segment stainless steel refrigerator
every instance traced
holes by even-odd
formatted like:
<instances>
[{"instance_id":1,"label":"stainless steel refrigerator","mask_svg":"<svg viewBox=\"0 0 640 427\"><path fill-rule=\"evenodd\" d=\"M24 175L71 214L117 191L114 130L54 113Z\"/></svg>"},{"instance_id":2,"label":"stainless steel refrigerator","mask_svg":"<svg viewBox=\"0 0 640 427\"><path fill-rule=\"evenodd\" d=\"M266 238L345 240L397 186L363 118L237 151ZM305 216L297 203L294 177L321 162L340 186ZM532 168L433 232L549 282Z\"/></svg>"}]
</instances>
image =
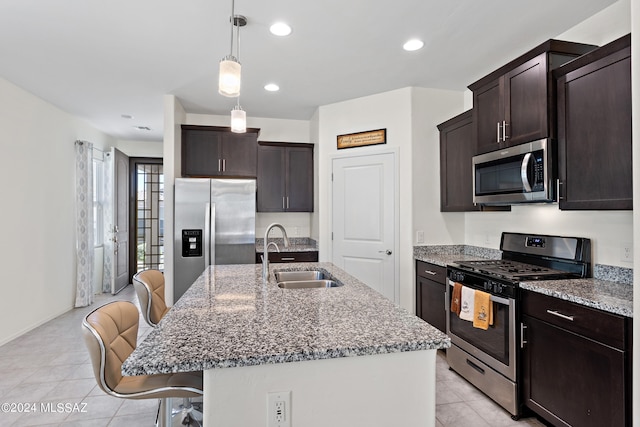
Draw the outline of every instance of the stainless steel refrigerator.
<instances>
[{"instance_id":1,"label":"stainless steel refrigerator","mask_svg":"<svg viewBox=\"0 0 640 427\"><path fill-rule=\"evenodd\" d=\"M178 300L204 270L207 265L255 263L256 180L251 179L219 179L197 178L179 178L175 180L174 205L174 302Z\"/></svg>"}]
</instances>

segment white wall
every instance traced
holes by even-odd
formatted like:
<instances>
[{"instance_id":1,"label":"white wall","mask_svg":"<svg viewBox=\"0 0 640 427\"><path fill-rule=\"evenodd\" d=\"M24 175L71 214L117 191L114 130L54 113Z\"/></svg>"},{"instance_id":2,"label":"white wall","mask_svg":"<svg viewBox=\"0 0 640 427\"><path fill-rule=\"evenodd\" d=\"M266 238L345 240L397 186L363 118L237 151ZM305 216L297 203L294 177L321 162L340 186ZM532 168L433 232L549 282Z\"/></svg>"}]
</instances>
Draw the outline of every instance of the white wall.
<instances>
[{"instance_id":1,"label":"white wall","mask_svg":"<svg viewBox=\"0 0 640 427\"><path fill-rule=\"evenodd\" d=\"M526 205L514 206L512 212L475 212L465 214L465 244L498 248L501 231L532 232L546 234L574 235L592 238L594 263L612 265L632 268L634 263L621 260L621 246L632 242L632 221L633 213L629 211L560 211L556 203L551 205ZM554 38L558 39L602 45L631 32L630 15L630 0L621 0L573 28Z\"/></svg>"},{"instance_id":2,"label":"white wall","mask_svg":"<svg viewBox=\"0 0 640 427\"><path fill-rule=\"evenodd\" d=\"M440 159L439 136L437 125L455 116L464 111L464 97L462 92L418 88L414 88L412 104L413 150L412 156L413 198L413 224L412 237L414 244L418 244L416 240L416 231L424 231L426 244L456 244L464 241L464 213L440 213Z\"/></svg>"},{"instance_id":3,"label":"white wall","mask_svg":"<svg viewBox=\"0 0 640 427\"><path fill-rule=\"evenodd\" d=\"M169 306L173 304L173 291L174 267L173 263L174 253L174 211L172 207L174 206L174 185L175 177L181 176L181 158L180 154L181 140L181 125L186 119L186 114L183 107L174 95L165 95L164 100L164 133L163 156L163 168L165 185L164 190L165 210L164 209L165 219L164 223L165 225L164 253L165 259L165 300Z\"/></svg>"},{"instance_id":4,"label":"white wall","mask_svg":"<svg viewBox=\"0 0 640 427\"><path fill-rule=\"evenodd\" d=\"M163 157L163 141L141 141L121 140L117 140L114 146L125 154L130 157L142 157L159 158Z\"/></svg>"},{"instance_id":5,"label":"white wall","mask_svg":"<svg viewBox=\"0 0 640 427\"><path fill-rule=\"evenodd\" d=\"M319 169L318 205L320 209L317 221L320 246L325 250L320 254L321 260L332 261L331 246L331 156L375 152L396 146L399 150L399 250L397 254L399 262L399 305L410 311L414 311L415 301L412 252L414 242L415 230L424 230L428 243L457 243L464 238L464 225L463 214L444 216L439 211L439 138L436 126L457 113L463 106L463 92L418 88L406 88L320 107L316 116L319 145ZM349 152L336 150L336 135L358 132L381 128L387 128L387 146L360 147Z\"/></svg>"},{"instance_id":6,"label":"white wall","mask_svg":"<svg viewBox=\"0 0 640 427\"><path fill-rule=\"evenodd\" d=\"M75 219L74 215L75 197L75 164L74 141L79 139L92 142L96 148L103 149L114 144L113 139L91 127L88 123L68 114L10 83L0 77L0 192L2 199L0 222L3 226L2 243L0 247L0 263L2 295L0 299L0 345L71 309L75 299Z\"/></svg>"}]
</instances>

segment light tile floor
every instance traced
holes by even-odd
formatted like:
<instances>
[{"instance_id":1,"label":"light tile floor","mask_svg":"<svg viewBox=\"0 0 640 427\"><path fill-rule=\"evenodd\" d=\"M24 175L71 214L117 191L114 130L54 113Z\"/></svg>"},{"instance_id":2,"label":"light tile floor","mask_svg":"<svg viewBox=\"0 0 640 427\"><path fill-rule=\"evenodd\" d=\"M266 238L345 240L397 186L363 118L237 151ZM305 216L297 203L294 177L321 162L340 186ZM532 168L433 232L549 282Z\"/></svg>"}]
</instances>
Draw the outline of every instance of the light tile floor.
<instances>
[{"instance_id":1,"label":"light tile floor","mask_svg":"<svg viewBox=\"0 0 640 427\"><path fill-rule=\"evenodd\" d=\"M103 427L126 426L146 427L154 425L158 400L130 400L114 398L105 394L97 387L81 332L81 322L85 315L97 307L112 300L128 300L138 304L131 284L117 295L98 295L94 304L90 307L72 310L0 347L0 401L3 405L0 412L0 427L55 426ZM437 360L436 413L436 426L441 427L472 425L476 427L487 426L543 426L535 417L513 421L507 412L487 398L454 372L449 370L443 353L439 352ZM150 329L141 317L140 322L139 340L143 339ZM20 412L6 412L8 402L9 408Z\"/></svg>"}]
</instances>

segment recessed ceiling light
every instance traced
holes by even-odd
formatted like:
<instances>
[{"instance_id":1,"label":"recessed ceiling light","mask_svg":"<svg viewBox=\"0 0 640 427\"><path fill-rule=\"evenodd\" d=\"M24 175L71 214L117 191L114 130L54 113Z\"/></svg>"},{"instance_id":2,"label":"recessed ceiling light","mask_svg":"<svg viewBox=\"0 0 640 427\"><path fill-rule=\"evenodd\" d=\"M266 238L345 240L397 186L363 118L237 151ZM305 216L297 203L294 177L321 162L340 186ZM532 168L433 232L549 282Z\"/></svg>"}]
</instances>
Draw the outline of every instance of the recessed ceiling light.
<instances>
[{"instance_id":1,"label":"recessed ceiling light","mask_svg":"<svg viewBox=\"0 0 640 427\"><path fill-rule=\"evenodd\" d=\"M134 116L127 114L122 114L121 117L125 119L133 119L134 117Z\"/></svg>"},{"instance_id":2,"label":"recessed ceiling light","mask_svg":"<svg viewBox=\"0 0 640 427\"><path fill-rule=\"evenodd\" d=\"M264 89L268 91L273 92L279 91L279 89L280 89L278 85L273 83L269 83L264 86Z\"/></svg>"},{"instance_id":3,"label":"recessed ceiling light","mask_svg":"<svg viewBox=\"0 0 640 427\"><path fill-rule=\"evenodd\" d=\"M412 39L408 41L403 45L403 49L407 51L415 51L420 49L424 46L424 42L418 39Z\"/></svg>"},{"instance_id":4,"label":"recessed ceiling light","mask_svg":"<svg viewBox=\"0 0 640 427\"><path fill-rule=\"evenodd\" d=\"M292 30L290 26L283 22L278 22L273 24L270 28L270 32L275 35L280 36L286 36L290 34L291 34Z\"/></svg>"},{"instance_id":5,"label":"recessed ceiling light","mask_svg":"<svg viewBox=\"0 0 640 427\"><path fill-rule=\"evenodd\" d=\"M150 131L151 129L150 127L144 126L134 126L134 128L140 131Z\"/></svg>"}]
</instances>

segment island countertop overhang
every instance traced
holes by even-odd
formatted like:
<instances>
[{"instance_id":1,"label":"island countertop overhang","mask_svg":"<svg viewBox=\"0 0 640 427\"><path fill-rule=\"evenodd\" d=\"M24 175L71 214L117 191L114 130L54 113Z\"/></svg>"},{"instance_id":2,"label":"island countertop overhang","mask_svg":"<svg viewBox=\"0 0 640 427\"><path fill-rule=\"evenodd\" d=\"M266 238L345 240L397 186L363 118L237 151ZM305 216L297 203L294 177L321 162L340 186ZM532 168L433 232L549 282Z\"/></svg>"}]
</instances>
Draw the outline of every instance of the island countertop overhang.
<instances>
[{"instance_id":1,"label":"island countertop overhang","mask_svg":"<svg viewBox=\"0 0 640 427\"><path fill-rule=\"evenodd\" d=\"M206 269L160 323L138 346L137 350L124 362L122 371L124 375L141 375L257 365L446 348L450 346L449 338L435 328L395 304L331 263L294 263L290 264L272 264L268 282L262 282L261 266L252 264L211 266ZM306 270L320 268L345 286L328 289L279 289L272 273L281 270Z\"/></svg>"}]
</instances>

